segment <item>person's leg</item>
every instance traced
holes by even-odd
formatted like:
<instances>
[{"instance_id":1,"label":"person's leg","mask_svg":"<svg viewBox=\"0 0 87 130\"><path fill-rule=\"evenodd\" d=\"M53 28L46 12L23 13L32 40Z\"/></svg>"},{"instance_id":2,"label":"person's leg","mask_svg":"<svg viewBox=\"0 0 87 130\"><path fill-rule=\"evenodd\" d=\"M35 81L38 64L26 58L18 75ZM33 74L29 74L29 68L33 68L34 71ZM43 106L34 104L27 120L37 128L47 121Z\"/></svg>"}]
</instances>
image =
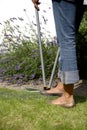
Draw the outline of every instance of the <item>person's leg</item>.
<instances>
[{"instance_id":1,"label":"person's leg","mask_svg":"<svg viewBox=\"0 0 87 130\"><path fill-rule=\"evenodd\" d=\"M62 78L66 77L69 81L69 78L74 79L71 76L75 77L75 74L79 72L77 70L76 56L75 47L75 20L76 6L74 4L62 1L61 2L53 1L53 7L54 17L56 29L57 36L58 42L60 46L60 67L59 76L58 78L62 77L61 78L61 80L66 80ZM59 90L60 86L62 91L63 91L63 82L60 83L62 84L61 86L59 82L56 88L49 89L51 90L46 91L46 95L48 93L50 94L51 92L51 94L55 92L56 93L60 93L60 88ZM77 72L75 73L72 69L74 70L74 68L76 69ZM69 71L71 75L71 71L74 73L70 76L69 73ZM67 74L68 76L68 77L64 75ZM78 80L76 78L75 78L75 80ZM71 80L70 84L72 82ZM73 12L71 11L73 10ZM74 67L73 69L72 67L73 67ZM66 70L66 74L65 72ZM78 81L76 81L74 81L76 82ZM72 10L71 9L72 7ZM75 58L72 58L73 57Z\"/></svg>"},{"instance_id":2,"label":"person's leg","mask_svg":"<svg viewBox=\"0 0 87 130\"><path fill-rule=\"evenodd\" d=\"M60 78L63 85L64 92L63 93L61 97L55 100L51 101L52 104L64 106L68 107L72 107L74 104L73 92L74 84L75 83L79 81L79 77L77 65L76 52L76 28L75 23L76 17L76 5L75 3L71 3L60 0L62 1L58 3L59 2L53 1L53 4L54 16L55 22L57 35L60 47L60 67L59 78Z\"/></svg>"},{"instance_id":3,"label":"person's leg","mask_svg":"<svg viewBox=\"0 0 87 130\"><path fill-rule=\"evenodd\" d=\"M64 40L66 44L66 38L67 37L63 36L65 32L66 36L67 36L71 35L69 34L70 32L73 33L74 31L74 37L70 38L73 39L74 39L74 43L75 45L75 28L76 30L77 31L80 24L83 12L83 10L80 10L80 15L81 13L80 17L78 13L79 11L79 9L83 9L83 4L82 6L83 2L81 2L84 0L80 0L82 1L79 3L81 5L76 6L78 5L71 5L70 3L69 8L71 11L71 7L74 12L73 13L71 16L72 17L75 19L71 19L71 21L68 20L67 22L67 15L68 16L68 18L70 18L70 16L69 14L69 16L67 14L70 13L68 12L72 13L72 12L68 11L70 10L66 10L67 6L65 4L65 8L66 7L64 11L66 14L62 14L64 13L63 12L62 8L61 3L53 2L53 6L54 16L56 28L57 35L58 41L60 41L59 43L63 43L61 41L61 38L63 42ZM46 91L41 94L47 94L45 95L50 94L48 95L53 94L59 94L64 93L64 87L66 87L66 85L65 85L61 82L60 81L56 87ZM66 26L66 27L71 28L72 32L71 30L67 35L67 28L63 27ZM78 69L77 71L77 75L76 73L77 77L77 82L78 80L78 76L79 78L78 73ZM74 50L75 53L74 54L76 58L75 52L76 54L75 50L75 46L74 45ZM78 18L77 22L75 21L77 18L77 16L78 14ZM65 25L63 22L62 24L62 21L66 21ZM72 91L73 89L73 85L70 84L71 87L72 85ZM75 64L77 69L77 62ZM75 25L70 25L71 24L73 23ZM59 75L60 75L61 78L61 71ZM71 63L71 67L72 67L74 63L72 65ZM60 64L61 67L60 68L63 66ZM68 23L69 21L69 25L68 26ZM62 27L60 26L63 25ZM76 14L76 18L75 16ZM62 35L62 39L61 37ZM67 79L69 79L68 77ZM72 26L74 27L71 27ZM68 64L68 61L67 62ZM74 75L73 76L74 78ZM75 86L76 88L76 85ZM71 91L70 92L71 94Z\"/></svg>"}]
</instances>

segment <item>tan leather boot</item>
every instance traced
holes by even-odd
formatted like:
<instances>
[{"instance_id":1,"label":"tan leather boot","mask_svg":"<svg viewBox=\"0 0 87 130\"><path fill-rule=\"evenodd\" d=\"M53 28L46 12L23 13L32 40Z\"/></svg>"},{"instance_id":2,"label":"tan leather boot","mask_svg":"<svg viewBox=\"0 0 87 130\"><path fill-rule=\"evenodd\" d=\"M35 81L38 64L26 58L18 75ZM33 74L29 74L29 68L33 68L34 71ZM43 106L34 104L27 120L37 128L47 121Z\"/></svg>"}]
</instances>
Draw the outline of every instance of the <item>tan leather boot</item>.
<instances>
[{"instance_id":1,"label":"tan leather boot","mask_svg":"<svg viewBox=\"0 0 87 130\"><path fill-rule=\"evenodd\" d=\"M67 85L63 85L64 87L64 91L61 97L58 98L49 102L51 104L65 107L70 108L75 106L75 102L73 96L73 94L74 84L69 84Z\"/></svg>"},{"instance_id":2,"label":"tan leather boot","mask_svg":"<svg viewBox=\"0 0 87 130\"><path fill-rule=\"evenodd\" d=\"M64 90L64 87L62 83L63 82L59 82L57 86L53 88L52 88L49 90L45 90L40 92L41 94L46 95L59 95L63 94Z\"/></svg>"}]
</instances>

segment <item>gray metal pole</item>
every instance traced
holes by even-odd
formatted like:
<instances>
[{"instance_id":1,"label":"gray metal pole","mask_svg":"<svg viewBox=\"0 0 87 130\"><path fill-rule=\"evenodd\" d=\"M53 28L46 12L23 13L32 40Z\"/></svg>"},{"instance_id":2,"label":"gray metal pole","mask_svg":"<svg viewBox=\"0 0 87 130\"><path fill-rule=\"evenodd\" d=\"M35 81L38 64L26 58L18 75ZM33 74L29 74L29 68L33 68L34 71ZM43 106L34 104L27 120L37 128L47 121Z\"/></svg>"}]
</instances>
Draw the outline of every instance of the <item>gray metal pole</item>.
<instances>
[{"instance_id":1,"label":"gray metal pole","mask_svg":"<svg viewBox=\"0 0 87 130\"><path fill-rule=\"evenodd\" d=\"M41 63L42 70L43 82L45 88L46 86L45 74L44 65L43 54L42 49L42 45L41 38L40 25L39 18L39 14L37 10L38 9L35 9L36 17L37 29L38 33L38 37L40 49Z\"/></svg>"},{"instance_id":2,"label":"gray metal pole","mask_svg":"<svg viewBox=\"0 0 87 130\"><path fill-rule=\"evenodd\" d=\"M38 36L39 43L40 49L41 62L42 72L43 79L44 89L45 89L49 88L47 89L51 88L53 78L56 67L56 65L57 65L60 52L60 48L58 46L58 49L55 60L54 64L51 75L50 79L49 84L50 85L46 86L45 73L44 64L43 55L42 48L41 35L40 28L39 15L38 11L35 9L36 17L37 26Z\"/></svg>"},{"instance_id":3,"label":"gray metal pole","mask_svg":"<svg viewBox=\"0 0 87 130\"><path fill-rule=\"evenodd\" d=\"M48 87L51 88L53 78L56 67L56 65L57 65L60 52L60 48L58 46L58 49L55 60L54 64L51 75Z\"/></svg>"}]
</instances>

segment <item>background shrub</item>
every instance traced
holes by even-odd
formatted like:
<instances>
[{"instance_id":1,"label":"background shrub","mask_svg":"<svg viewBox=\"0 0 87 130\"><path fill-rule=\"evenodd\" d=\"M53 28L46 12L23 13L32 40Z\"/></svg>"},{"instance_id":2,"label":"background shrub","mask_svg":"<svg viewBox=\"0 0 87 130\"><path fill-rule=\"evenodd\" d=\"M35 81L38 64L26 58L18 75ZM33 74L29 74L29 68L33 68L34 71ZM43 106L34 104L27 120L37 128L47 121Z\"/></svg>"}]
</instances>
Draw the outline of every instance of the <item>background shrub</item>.
<instances>
[{"instance_id":1,"label":"background shrub","mask_svg":"<svg viewBox=\"0 0 87 130\"><path fill-rule=\"evenodd\" d=\"M41 65L40 54L39 45L40 44L36 43L30 41L28 42L22 42L22 44L13 51L10 51L10 53L7 53L0 56L0 73L3 80L7 80L12 83L21 83L25 81L31 80L33 79L42 78L42 74ZM45 66L46 78L49 78L54 62L57 50L57 45L49 45L47 46L43 41L43 47L42 45L43 51L44 62ZM56 74L58 70L58 66L56 69Z\"/></svg>"}]
</instances>

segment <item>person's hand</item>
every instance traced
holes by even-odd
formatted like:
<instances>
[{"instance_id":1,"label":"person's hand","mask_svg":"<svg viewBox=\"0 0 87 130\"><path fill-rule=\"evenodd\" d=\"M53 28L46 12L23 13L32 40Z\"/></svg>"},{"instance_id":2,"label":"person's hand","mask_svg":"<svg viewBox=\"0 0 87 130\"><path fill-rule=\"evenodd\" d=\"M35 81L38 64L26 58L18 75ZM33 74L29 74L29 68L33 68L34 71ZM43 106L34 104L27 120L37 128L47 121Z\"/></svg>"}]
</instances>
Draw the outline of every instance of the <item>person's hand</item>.
<instances>
[{"instance_id":1,"label":"person's hand","mask_svg":"<svg viewBox=\"0 0 87 130\"><path fill-rule=\"evenodd\" d=\"M39 11L39 9L38 5L40 4L39 0L32 0L33 3L35 8Z\"/></svg>"}]
</instances>

